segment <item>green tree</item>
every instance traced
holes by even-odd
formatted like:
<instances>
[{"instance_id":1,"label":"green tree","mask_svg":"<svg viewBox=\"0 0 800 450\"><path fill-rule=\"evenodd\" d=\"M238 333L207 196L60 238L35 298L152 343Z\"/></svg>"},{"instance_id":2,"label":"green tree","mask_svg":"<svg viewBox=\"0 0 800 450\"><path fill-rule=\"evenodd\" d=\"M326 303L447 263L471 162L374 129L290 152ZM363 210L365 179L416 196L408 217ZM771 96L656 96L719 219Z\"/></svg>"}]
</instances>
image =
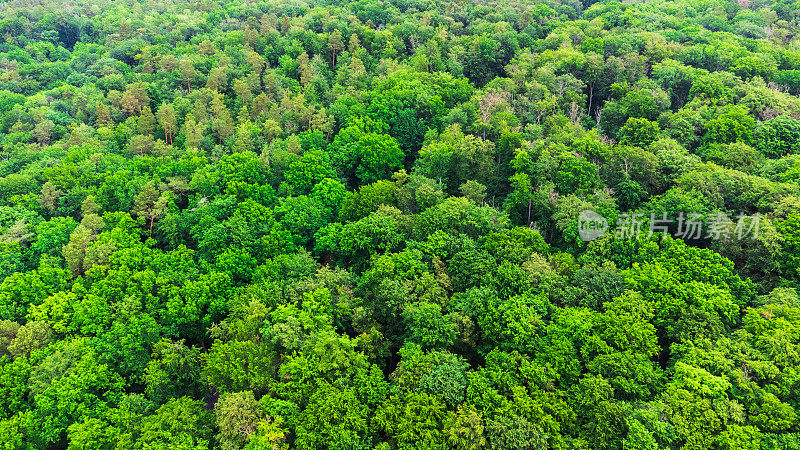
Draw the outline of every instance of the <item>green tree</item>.
<instances>
[{"instance_id":1,"label":"green tree","mask_svg":"<svg viewBox=\"0 0 800 450\"><path fill-rule=\"evenodd\" d=\"M351 186L356 186L387 178L403 163L404 155L394 138L385 133L386 127L384 123L358 119L351 125L339 132L329 148L335 165L342 175L349 181Z\"/></svg>"},{"instance_id":2,"label":"green tree","mask_svg":"<svg viewBox=\"0 0 800 450\"><path fill-rule=\"evenodd\" d=\"M192 399L188 397L172 398L156 410L154 414L143 418L141 424L141 434L137 441L145 448L165 447L198 450L209 447L211 443L211 414L205 411L202 401Z\"/></svg>"},{"instance_id":3,"label":"green tree","mask_svg":"<svg viewBox=\"0 0 800 450\"><path fill-rule=\"evenodd\" d=\"M661 130L656 122L651 122L646 119L631 117L626 121L624 126L619 130L620 144L646 148L656 140Z\"/></svg>"},{"instance_id":4,"label":"green tree","mask_svg":"<svg viewBox=\"0 0 800 450\"><path fill-rule=\"evenodd\" d=\"M749 144L752 139L753 130L755 127L755 120L748 113L746 109L740 106L730 106L724 108L712 119L707 122L705 126L706 133L704 137L706 142L713 142L725 144L736 142L743 142Z\"/></svg>"},{"instance_id":5,"label":"green tree","mask_svg":"<svg viewBox=\"0 0 800 450\"><path fill-rule=\"evenodd\" d=\"M465 136L457 123L448 127L438 139L427 144L420 150L420 156L417 162L419 171L427 177L439 180L447 186L449 192L454 193L458 187L469 180L476 180L486 184L491 178L493 168L494 150L494 145L490 142L470 136Z\"/></svg>"},{"instance_id":6,"label":"green tree","mask_svg":"<svg viewBox=\"0 0 800 450\"><path fill-rule=\"evenodd\" d=\"M576 194L578 195L585 194L597 185L598 181L596 166L585 160L577 158L571 155L566 155L561 161L553 176L553 182L557 191L564 195Z\"/></svg>"},{"instance_id":7,"label":"green tree","mask_svg":"<svg viewBox=\"0 0 800 450\"><path fill-rule=\"evenodd\" d=\"M151 238L153 234L153 227L155 220L163 214L167 205L169 198L166 193L160 193L154 180L150 181L144 186L139 194L135 197L133 213L137 217L145 219L149 232Z\"/></svg>"},{"instance_id":8,"label":"green tree","mask_svg":"<svg viewBox=\"0 0 800 450\"><path fill-rule=\"evenodd\" d=\"M423 448L440 448L445 446L446 438L442 430L442 424L446 416L445 405L435 397L424 393L410 393L403 396L394 395L379 407L372 419L374 425L385 432L393 443L400 449Z\"/></svg>"},{"instance_id":9,"label":"green tree","mask_svg":"<svg viewBox=\"0 0 800 450\"><path fill-rule=\"evenodd\" d=\"M476 450L484 447L488 443L484 434L485 426L482 417L474 408L466 407L459 407L455 413L449 413L444 426L444 432L447 437L447 441L451 446L468 450Z\"/></svg>"},{"instance_id":10,"label":"green tree","mask_svg":"<svg viewBox=\"0 0 800 450\"><path fill-rule=\"evenodd\" d=\"M759 124L756 128L753 134L753 141L755 146L762 152L769 157L774 158L784 156L791 153L795 153L795 145L800 139L800 121L788 116L780 116Z\"/></svg>"},{"instance_id":11,"label":"green tree","mask_svg":"<svg viewBox=\"0 0 800 450\"><path fill-rule=\"evenodd\" d=\"M177 126L177 122L174 107L171 103L162 103L158 110L156 115L159 123L164 131L166 143L171 146L174 140L173 137L176 132Z\"/></svg>"},{"instance_id":12,"label":"green tree","mask_svg":"<svg viewBox=\"0 0 800 450\"><path fill-rule=\"evenodd\" d=\"M198 349L188 347L181 341L176 342L166 339L162 339L153 346L153 355L147 366L145 373L145 391L156 404L163 404L167 399L184 397L199 398L206 391L202 377L202 358Z\"/></svg>"},{"instance_id":13,"label":"green tree","mask_svg":"<svg viewBox=\"0 0 800 450\"><path fill-rule=\"evenodd\" d=\"M290 162L284 174L287 182L291 184L296 194L308 194L316 184L327 178L335 178L335 172L330 163L330 158L327 152L320 150L314 150L304 153L301 157Z\"/></svg>"},{"instance_id":14,"label":"green tree","mask_svg":"<svg viewBox=\"0 0 800 450\"><path fill-rule=\"evenodd\" d=\"M31 374L30 394L36 407L31 419L37 430L33 436L35 443L39 446L55 444L63 439L69 426L82 418L101 418L119 400L124 384L123 379L106 365L98 362L98 355L88 344L85 339L78 339L67 343L59 350L46 357Z\"/></svg>"},{"instance_id":15,"label":"green tree","mask_svg":"<svg viewBox=\"0 0 800 450\"><path fill-rule=\"evenodd\" d=\"M407 324L409 332L409 340L420 344L427 348L437 348L446 347L453 344L455 340L457 331L457 324L453 318L442 314L440 305L423 302L408 305L403 312L403 317Z\"/></svg>"},{"instance_id":16,"label":"green tree","mask_svg":"<svg viewBox=\"0 0 800 450\"><path fill-rule=\"evenodd\" d=\"M219 431L218 439L225 448L240 448L250 440L251 436L255 435L261 422L269 419L262 407L254 398L252 391L244 391L236 393L226 393L221 395L215 406L215 415Z\"/></svg>"},{"instance_id":17,"label":"green tree","mask_svg":"<svg viewBox=\"0 0 800 450\"><path fill-rule=\"evenodd\" d=\"M349 387L343 388L333 386L325 381L321 381L309 400L308 404L304 410L297 428L297 438L296 443L299 447L316 449L327 448L352 448L364 445L368 431L368 424L371 410L360 402L355 389Z\"/></svg>"}]
</instances>

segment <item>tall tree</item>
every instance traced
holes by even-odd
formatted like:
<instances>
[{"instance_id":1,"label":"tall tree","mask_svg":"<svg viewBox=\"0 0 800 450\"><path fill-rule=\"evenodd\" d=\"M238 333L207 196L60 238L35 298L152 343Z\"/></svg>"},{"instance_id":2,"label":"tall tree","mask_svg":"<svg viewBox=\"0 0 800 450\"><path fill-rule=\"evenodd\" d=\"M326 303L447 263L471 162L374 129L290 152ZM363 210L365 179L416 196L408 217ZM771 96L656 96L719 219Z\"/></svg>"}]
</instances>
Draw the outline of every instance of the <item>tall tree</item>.
<instances>
[{"instance_id":1,"label":"tall tree","mask_svg":"<svg viewBox=\"0 0 800 450\"><path fill-rule=\"evenodd\" d=\"M173 142L173 136L177 127L177 121L173 104L164 102L158 109L157 114L158 121L164 130L166 143L171 146Z\"/></svg>"},{"instance_id":2,"label":"tall tree","mask_svg":"<svg viewBox=\"0 0 800 450\"><path fill-rule=\"evenodd\" d=\"M188 92L191 93L191 84L194 80L196 76L196 70L192 61L192 60L187 57L183 57L179 63L179 67L181 78L186 84Z\"/></svg>"},{"instance_id":3,"label":"tall tree","mask_svg":"<svg viewBox=\"0 0 800 450\"><path fill-rule=\"evenodd\" d=\"M169 199L166 193L159 192L155 181L149 181L136 196L134 202L133 214L138 217L144 218L148 224L149 236L152 237L154 221L163 214Z\"/></svg>"},{"instance_id":4,"label":"tall tree","mask_svg":"<svg viewBox=\"0 0 800 450\"><path fill-rule=\"evenodd\" d=\"M328 42L328 46L331 52L332 56L332 66L335 70L336 62L336 55L341 51L343 47L343 43L342 41L343 37L341 31L337 28L330 34Z\"/></svg>"}]
</instances>

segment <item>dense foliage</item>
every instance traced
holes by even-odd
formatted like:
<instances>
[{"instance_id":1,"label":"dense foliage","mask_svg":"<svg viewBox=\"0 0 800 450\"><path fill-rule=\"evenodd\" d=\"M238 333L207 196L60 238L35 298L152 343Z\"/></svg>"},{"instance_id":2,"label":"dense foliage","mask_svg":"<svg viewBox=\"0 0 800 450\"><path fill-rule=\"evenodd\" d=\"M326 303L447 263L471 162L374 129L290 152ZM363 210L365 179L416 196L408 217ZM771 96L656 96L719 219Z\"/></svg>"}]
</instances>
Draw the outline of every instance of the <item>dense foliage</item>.
<instances>
[{"instance_id":1,"label":"dense foliage","mask_svg":"<svg viewBox=\"0 0 800 450\"><path fill-rule=\"evenodd\" d=\"M800 153L800 52L797 4L784 0L523 1L375 0L9 1L0 8L0 296L0 447L7 449L613 449L800 449ZM760 214L759 232L743 240L728 232L685 240L646 231L654 218L685 213L710 218ZM590 242L581 239L578 218L587 209L613 224L626 217L642 217L644 233L633 235L608 233Z\"/></svg>"}]
</instances>

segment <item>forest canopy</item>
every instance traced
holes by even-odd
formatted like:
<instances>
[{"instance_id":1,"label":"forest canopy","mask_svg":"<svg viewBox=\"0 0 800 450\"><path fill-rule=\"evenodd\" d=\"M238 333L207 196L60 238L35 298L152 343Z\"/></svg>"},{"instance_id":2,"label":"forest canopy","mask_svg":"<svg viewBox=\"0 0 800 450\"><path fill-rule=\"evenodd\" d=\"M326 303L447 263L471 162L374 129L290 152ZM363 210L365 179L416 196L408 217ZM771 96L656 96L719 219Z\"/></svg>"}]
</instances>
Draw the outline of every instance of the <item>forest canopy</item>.
<instances>
[{"instance_id":1,"label":"forest canopy","mask_svg":"<svg viewBox=\"0 0 800 450\"><path fill-rule=\"evenodd\" d=\"M611 0L248 0L9 0L0 7L0 447L7 449L764 449L800 449L800 53L798 4L787 0L661 0L622 2Z\"/></svg>"}]
</instances>

